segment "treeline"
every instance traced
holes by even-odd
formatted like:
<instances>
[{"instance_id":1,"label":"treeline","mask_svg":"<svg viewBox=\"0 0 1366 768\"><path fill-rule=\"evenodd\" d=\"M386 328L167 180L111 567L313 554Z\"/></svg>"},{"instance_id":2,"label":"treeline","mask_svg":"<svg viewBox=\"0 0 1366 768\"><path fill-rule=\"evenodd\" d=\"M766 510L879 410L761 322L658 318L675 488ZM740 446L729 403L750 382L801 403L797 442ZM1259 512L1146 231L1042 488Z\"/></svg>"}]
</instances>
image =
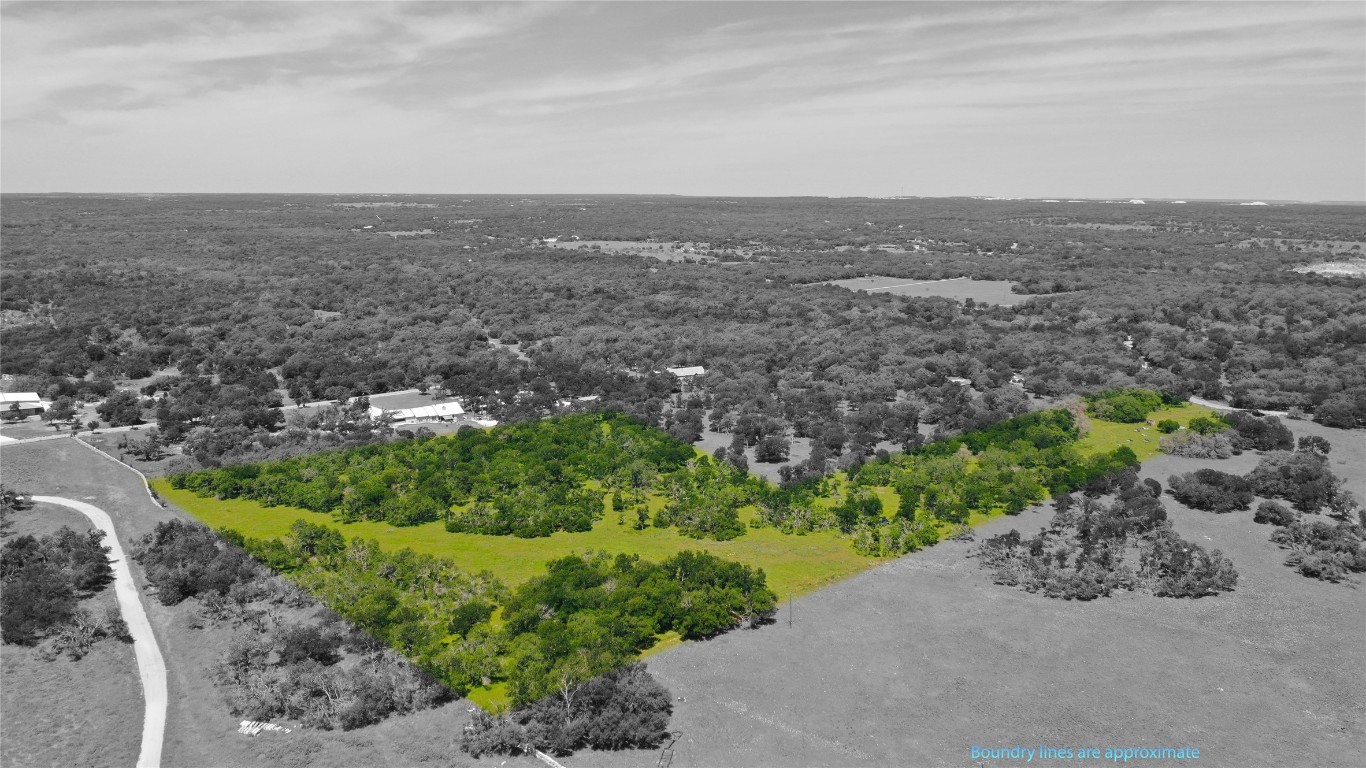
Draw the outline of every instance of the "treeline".
<instances>
[{"instance_id":1,"label":"treeline","mask_svg":"<svg viewBox=\"0 0 1366 768\"><path fill-rule=\"evenodd\" d=\"M213 626L233 633L221 648L211 672L235 715L255 720L295 719L310 727L347 730L376 723L390 716L434 707L455 697L451 690L386 647L382 642L271 573L238 546L241 537L222 538L204 526L174 520L162 523L140 541L134 553L162 603L175 606L194 598L198 611L191 627ZM295 562L299 552L328 547L326 532L301 528L283 556L275 550L276 562Z\"/></svg>"},{"instance_id":2,"label":"treeline","mask_svg":"<svg viewBox=\"0 0 1366 768\"><path fill-rule=\"evenodd\" d=\"M1175 534L1160 501L1161 487L1154 481L1138 482L1137 472L1131 468L1111 476L1107 484L1113 484L1114 499L1106 503L1096 487L1079 501L1069 494L1059 495L1054 501L1055 514L1048 528L1031 538L1023 538L1017 530L987 540L976 549L982 565L992 571L994 582L1057 598L1087 600L1110 595L1116 590L1141 591L1168 597L1200 597L1234 589L1238 575L1232 563L1217 550L1210 551Z\"/></svg>"},{"instance_id":3,"label":"treeline","mask_svg":"<svg viewBox=\"0 0 1366 768\"><path fill-rule=\"evenodd\" d=\"M1109 488L1116 472L1137 466L1137 457L1127 446L1085 457L1072 445L1080 438L1074 414L1066 408L1027 414L980 431L930 444L914 452L891 456L858 466L849 473L856 489L889 486L896 491L900 502L891 519L867 514L859 516L855 529L855 547L866 554L885 556L900 554L933 544L942 531L968 524L974 517L1003 513L1013 515L1050 496L1083 489L1097 493Z\"/></svg>"},{"instance_id":4,"label":"treeline","mask_svg":"<svg viewBox=\"0 0 1366 768\"><path fill-rule=\"evenodd\" d=\"M224 534L273 569L286 574L343 617L408 658L461 694L492 681L507 680L514 705L526 706L548 694L569 669L583 680L625 663L654 643L654 636L673 630L690 639L709 637L743 624L762 623L771 615L776 598L766 586L763 572L703 553L683 552L657 565L629 556L567 557L548 564L547 573L510 591L490 574L468 575L448 559L401 550L387 553L374 542L356 538L347 542L337 530L297 520L284 540L253 540L228 531ZM494 612L502 607L501 620L494 622Z\"/></svg>"},{"instance_id":5,"label":"treeline","mask_svg":"<svg viewBox=\"0 0 1366 768\"><path fill-rule=\"evenodd\" d=\"M949 527L966 525L974 515L1015 514L1050 494L1082 489L1138 461L1129 448L1084 457L1073 445L1080 437L1075 414L1066 408L1030 413L904 453L850 462L848 472L854 491L839 500L824 473L774 487L750 475L732 460L714 461L669 435L618 414L578 414L437 438L425 438L267 463L196 471L170 477L172 486L222 498L250 498L267 505L288 505L332 514L340 523L369 518L404 526L444 519L448 531L530 537L561 531L588 531L610 509L619 525L676 529L688 537L728 540L745 534L739 510L753 504L759 510L749 525L770 525L790 534L838 528L864 554L887 557L932 545ZM891 487L901 496L898 510L885 510L872 488ZM650 498L662 499L662 508L651 514Z\"/></svg>"},{"instance_id":6,"label":"treeline","mask_svg":"<svg viewBox=\"0 0 1366 768\"><path fill-rule=\"evenodd\" d=\"M162 524L144 539L135 556L168 605L196 596L207 616L243 627L216 673L239 713L262 717L298 717L325 727L350 728L376 722L389 714L426 707L481 686L505 682L514 709L509 721L530 741L550 750L656 743L664 731L658 717L646 717L634 701L656 699L643 669L624 670L664 632L695 640L770 621L777 605L762 571L700 552L683 552L656 564L626 555L571 556L549 563L546 574L509 590L490 574L468 575L449 560L403 550L387 553L372 541L345 538L336 529L296 520L287 538L262 541L224 530L221 538L204 527L175 521ZM271 612L253 605L301 599L273 582L258 562L286 575L346 622L283 623ZM339 665L344 653L373 651L378 643L410 660L422 673L405 672L378 657L359 665ZM545 706L546 697L560 697L565 706ZM667 693L655 713L668 712ZM382 684L384 675L399 677L393 685ZM580 710L567 705L581 693Z\"/></svg>"},{"instance_id":7,"label":"treeline","mask_svg":"<svg viewBox=\"0 0 1366 768\"><path fill-rule=\"evenodd\" d=\"M451 531L532 537L544 536L558 530L587 531L604 513L603 495L586 490L584 482L591 479L614 485L640 487L640 479L677 471L696 456L691 447L619 414L578 414L555 419L500 426L491 431L467 429L452 437L415 439L337 452L318 453L265 464L248 464L171 476L172 486L219 498L249 498L267 505L283 505L334 514L339 521L382 520L397 525L412 525L445 519ZM471 505L457 515L451 508Z\"/></svg>"},{"instance_id":8,"label":"treeline","mask_svg":"<svg viewBox=\"0 0 1366 768\"><path fill-rule=\"evenodd\" d=\"M439 387L504 421L545 416L560 398L592 394L649 424L687 435L696 419L666 423L675 384L664 366L706 364L701 393L720 424L776 420L794 434L836 440L842 429L851 448L868 432L849 415L901 403L948 431L969 430L1021 412L1016 376L1031 393L1048 396L1134 386L1231 400L1240 407L1291 409L1338 428L1366 425L1366 307L1357 280L1292 273L1304 254L1241 245L1275 230L1321 239L1352 239L1361 229L1342 208L1246 213L1201 205L1154 224L1108 206L929 200L872 201L596 199L570 220L553 204L496 198L438 199L435 209L394 209L395 223L423 214L434 236L375 245L352 211L316 198L227 202L210 214L197 198L172 198L152 206L113 199L28 199L5 207L3 304L29 319L3 328L0 365L21 377L15 386L48 396L99 397L117 380L176 369L161 386L168 402L115 410L118 420L164 418L163 433L211 431L187 456L208 463L251 458L283 430L256 411L283 391L292 400L336 399L409 387ZM961 276L1016 281L1024 292L1045 294L1012 308L862 293L812 283L871 274L923 280ZM726 264L673 262L535 247L551 234L625 236L710 242ZM220 397L176 379L180 376L235 390ZM282 226L261 229L261 210L270 210ZM1071 226L1116 221L1122 230ZM972 390L949 384L948 376L968 379ZM503 346L516 342L526 360Z\"/></svg>"},{"instance_id":9,"label":"treeline","mask_svg":"<svg viewBox=\"0 0 1366 768\"><path fill-rule=\"evenodd\" d=\"M97 640L108 637L128 641L131 637L116 605L96 616L80 604L101 591L114 580L102 531L78 532L65 525L56 532L40 537L26 535L10 538L0 549L0 636L6 644L29 646L43 645L43 653L48 659L64 653L73 659L80 659ZM5 514L27 508L32 502L26 494L0 487Z\"/></svg>"}]
</instances>

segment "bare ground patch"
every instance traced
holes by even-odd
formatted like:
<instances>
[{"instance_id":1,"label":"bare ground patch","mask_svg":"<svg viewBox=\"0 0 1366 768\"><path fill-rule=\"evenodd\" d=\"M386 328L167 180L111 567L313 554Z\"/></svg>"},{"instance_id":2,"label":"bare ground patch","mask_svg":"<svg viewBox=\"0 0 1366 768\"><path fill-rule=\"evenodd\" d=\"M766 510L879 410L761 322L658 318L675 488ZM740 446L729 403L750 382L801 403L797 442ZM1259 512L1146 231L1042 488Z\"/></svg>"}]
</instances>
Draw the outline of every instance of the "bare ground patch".
<instances>
[{"instance_id":1,"label":"bare ground patch","mask_svg":"<svg viewBox=\"0 0 1366 768\"><path fill-rule=\"evenodd\" d=\"M885 293L907 297L938 297L949 298L960 302L972 298L974 302L1010 306L1025 302L1032 295L1011 293L1012 282L1006 281L987 281L962 278L931 280L877 276L870 276L821 283L869 293Z\"/></svg>"}]
</instances>

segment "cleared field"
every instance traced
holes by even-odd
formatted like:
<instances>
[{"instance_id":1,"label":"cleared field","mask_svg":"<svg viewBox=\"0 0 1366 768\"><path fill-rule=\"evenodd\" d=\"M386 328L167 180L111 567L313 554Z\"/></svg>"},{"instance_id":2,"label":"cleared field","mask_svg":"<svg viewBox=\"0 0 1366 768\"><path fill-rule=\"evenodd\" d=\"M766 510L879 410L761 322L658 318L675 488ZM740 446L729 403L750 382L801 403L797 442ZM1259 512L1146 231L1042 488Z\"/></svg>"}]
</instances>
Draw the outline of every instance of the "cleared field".
<instances>
[{"instance_id":1,"label":"cleared field","mask_svg":"<svg viewBox=\"0 0 1366 768\"><path fill-rule=\"evenodd\" d=\"M703 550L766 570L769 586L782 597L806 593L861 571L873 562L855 553L847 541L828 531L793 537L769 528L747 530L744 536L725 542L689 539L670 529L647 528L638 532L628 524L618 524L615 513L608 512L590 531L581 533L558 532L548 537L530 539L447 532L441 522L400 528L381 522L334 523L330 515L283 507L268 508L247 499L215 500L172 488L165 480L155 479L152 486L167 500L213 528L228 527L254 538L279 538L297 518L338 527L346 536L376 539L386 549L404 548L449 558L470 572L489 570L512 586L544 573L544 565L551 560L575 553L602 551L634 553L656 562L684 550ZM740 514L745 522L755 513L749 508ZM656 511L663 502L652 498L651 509Z\"/></svg>"},{"instance_id":2,"label":"cleared field","mask_svg":"<svg viewBox=\"0 0 1366 768\"><path fill-rule=\"evenodd\" d=\"M1268 541L1268 527L1252 523L1252 511L1218 515L1188 509L1168 498L1163 500L1180 535L1230 555L1241 574L1236 592L1199 600L1177 600L1129 594L1084 603L1059 601L996 585L968 554L974 545L951 541L888 563L795 602L790 628L785 604L775 625L675 648L650 660L651 671L678 697L671 729L683 731L674 765L696 766L1023 766L1023 759L973 763L969 746L1199 747L1203 766L1356 766L1366 745L1366 693L1354 671L1366 664L1360 633L1366 617L1359 586L1310 581L1282 565L1286 553ZM1208 466L1242 474L1259 459L1252 452L1224 461L1155 457L1141 472L1165 485L1168 475ZM619 768L653 763L647 752L586 752L575 755L576 764ZM1053 515L1048 509L986 523L978 536L1041 528ZM1361 435L1329 429L1335 452L1359 457L1363 449ZM1030 765L1116 764L1106 760L1042 760L1036 756ZM1334 468L1359 486L1366 463ZM1141 764L1167 766L1197 761L1144 760ZM1304 423L1290 422L1297 434L1311 433Z\"/></svg>"},{"instance_id":3,"label":"cleared field","mask_svg":"<svg viewBox=\"0 0 1366 768\"><path fill-rule=\"evenodd\" d=\"M489 571L513 586L543 573L547 561L582 552L634 553L651 560L661 560L686 549L701 550L766 570L769 586L782 598L809 593L866 569L878 561L854 553L848 539L829 531L790 536L771 528L748 528L743 536L726 542L686 538L671 528L636 530L609 511L588 532L558 532L547 537L526 538L448 532L440 521L405 528L372 521L337 524L329 514L282 506L268 507L249 499L213 499L173 488L165 478L153 478L152 485L161 497L213 528L232 528L251 538L268 539L284 537L295 520L337 526L346 536L373 539L386 549L410 548L415 551L450 558L469 572ZM1156 433L1152 427L1109 423L1093 419L1093 430L1076 445L1086 455L1128 444L1141 458L1157 455L1157 441L1145 442L1137 427ZM1188 405L1161 411L1161 416L1186 423L1193 417L1213 413L1207 408ZM892 489L878 489L887 510L895 510L900 500ZM776 480L776 466L751 463L752 467ZM747 524L757 511L753 507L740 510L741 521ZM663 499L650 497L651 513L663 507ZM724 436L709 432L718 444ZM990 519L977 515L972 524Z\"/></svg>"},{"instance_id":4,"label":"cleared field","mask_svg":"<svg viewBox=\"0 0 1366 768\"><path fill-rule=\"evenodd\" d=\"M1294 268L1292 271L1302 273L1316 273L1325 275L1336 276L1366 277L1366 259L1318 263Z\"/></svg>"},{"instance_id":5,"label":"cleared field","mask_svg":"<svg viewBox=\"0 0 1366 768\"><path fill-rule=\"evenodd\" d=\"M1155 426L1144 423L1136 424L1124 424L1093 419L1091 431L1078 443L1079 449L1087 453L1109 451L1122 446L1128 446L1143 463L1161 454L1158 440L1162 436ZM1155 423L1161 420L1175 420L1185 428L1194 417L1217 417L1217 412L1204 406L1187 403L1179 406L1165 407L1152 413L1148 418Z\"/></svg>"},{"instance_id":6,"label":"cleared field","mask_svg":"<svg viewBox=\"0 0 1366 768\"><path fill-rule=\"evenodd\" d=\"M928 281L904 278L872 276L827 282L820 284L839 286L850 290L883 293L909 297L939 297L962 301L971 298L977 303L1013 306L1029 299L1032 295L1011 293L1012 282L1006 281L985 281L968 278L958 278Z\"/></svg>"}]
</instances>

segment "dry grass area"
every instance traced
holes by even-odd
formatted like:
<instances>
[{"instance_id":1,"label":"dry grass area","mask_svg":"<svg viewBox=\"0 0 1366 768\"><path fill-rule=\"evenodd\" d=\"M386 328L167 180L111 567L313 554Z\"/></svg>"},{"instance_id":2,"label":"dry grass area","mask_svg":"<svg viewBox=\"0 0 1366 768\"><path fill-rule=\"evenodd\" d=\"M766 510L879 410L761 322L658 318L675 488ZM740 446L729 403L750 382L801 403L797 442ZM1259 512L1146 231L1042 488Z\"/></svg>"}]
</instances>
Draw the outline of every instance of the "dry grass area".
<instances>
[{"instance_id":1,"label":"dry grass area","mask_svg":"<svg viewBox=\"0 0 1366 768\"><path fill-rule=\"evenodd\" d=\"M1022 303L1032 297L1026 294L1016 294L1011 292L1012 283L1008 281L988 281L959 278L926 281L912 278L902 278L879 276L870 276L826 282L821 285L833 285L857 291L866 291L872 293L884 293L913 298L936 297L949 298L960 302L970 298L976 303L1010 306Z\"/></svg>"},{"instance_id":2,"label":"dry grass area","mask_svg":"<svg viewBox=\"0 0 1366 768\"><path fill-rule=\"evenodd\" d=\"M1301 273L1314 273L1331 276L1366 277L1366 259L1316 263L1295 268L1293 271Z\"/></svg>"}]
</instances>

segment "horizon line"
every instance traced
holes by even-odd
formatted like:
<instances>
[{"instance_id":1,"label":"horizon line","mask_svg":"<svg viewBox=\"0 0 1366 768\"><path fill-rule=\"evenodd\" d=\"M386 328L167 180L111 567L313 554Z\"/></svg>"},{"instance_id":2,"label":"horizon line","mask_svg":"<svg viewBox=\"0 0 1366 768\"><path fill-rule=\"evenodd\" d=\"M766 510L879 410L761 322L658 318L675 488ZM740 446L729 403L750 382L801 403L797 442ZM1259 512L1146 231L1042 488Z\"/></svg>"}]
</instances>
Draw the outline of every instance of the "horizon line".
<instances>
[{"instance_id":1,"label":"horizon line","mask_svg":"<svg viewBox=\"0 0 1366 768\"><path fill-rule=\"evenodd\" d=\"M833 195L811 194L701 194L662 192L379 192L349 191L333 192L303 191L60 191L0 191L0 196L30 195L37 196L161 196L230 195L253 196L277 195L298 196L392 196L415 197L423 196L522 197L668 197L704 199L734 198L749 199L854 199L881 200L977 200L985 202L1044 202L1048 203L1093 202L1118 204L1175 203L1262 203L1268 205L1345 205L1366 206L1366 200L1311 200L1266 197L1254 198L1216 197L1140 196L1115 195L1111 196L1060 195L1048 196L1011 196L972 194L940 195Z\"/></svg>"}]
</instances>

